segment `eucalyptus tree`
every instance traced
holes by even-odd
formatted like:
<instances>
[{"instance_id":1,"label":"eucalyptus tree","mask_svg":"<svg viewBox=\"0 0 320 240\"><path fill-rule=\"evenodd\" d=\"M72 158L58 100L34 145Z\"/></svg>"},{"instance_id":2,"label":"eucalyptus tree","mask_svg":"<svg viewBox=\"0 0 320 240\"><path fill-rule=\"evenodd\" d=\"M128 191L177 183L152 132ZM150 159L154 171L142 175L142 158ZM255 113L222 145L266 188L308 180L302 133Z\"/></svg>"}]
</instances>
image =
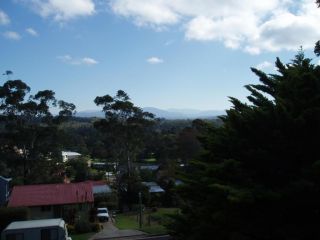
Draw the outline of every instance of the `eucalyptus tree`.
<instances>
[{"instance_id":1,"label":"eucalyptus tree","mask_svg":"<svg viewBox=\"0 0 320 240\"><path fill-rule=\"evenodd\" d=\"M155 121L153 114L144 111L140 108L134 105L130 100L129 95L120 89L114 97L107 95L99 97L96 97L94 101L97 106L103 106L102 110L105 114L105 118L95 122L94 126L104 134L105 138L105 145L118 165L126 165L126 170L129 176L131 175L133 168L133 163L136 159L137 155L143 150L146 141L147 141L148 132Z\"/></svg>"},{"instance_id":2,"label":"eucalyptus tree","mask_svg":"<svg viewBox=\"0 0 320 240\"><path fill-rule=\"evenodd\" d=\"M24 183L49 181L54 177L60 178L57 176L52 176L52 171L57 168L57 162L61 160L61 155L59 143L59 132L58 125L67 118L71 116L76 108L74 104L55 99L55 93L51 90L38 91L34 96L30 94L31 89L26 83L20 80L9 80L0 87L0 99L1 147L1 152L2 160L6 160L8 166L10 167L12 176L17 178L22 177ZM53 107L60 110L56 116L51 113Z\"/></svg>"},{"instance_id":3,"label":"eucalyptus tree","mask_svg":"<svg viewBox=\"0 0 320 240\"><path fill-rule=\"evenodd\" d=\"M116 165L116 170L117 184L119 199L119 203L120 209L127 205L130 209L133 204L138 203L138 192L142 192L145 191L145 187L141 184L139 175L137 173L134 169L133 163L137 160L137 156L144 150L145 144L148 140L148 136L155 121L153 114L144 111L140 108L134 105L130 100L129 96L123 91L120 89L114 97L107 95L95 98L94 102L99 106L102 106L102 109L105 114L105 118L99 120L94 123L94 127L102 133L104 137L104 143L106 148Z\"/></svg>"}]
</instances>

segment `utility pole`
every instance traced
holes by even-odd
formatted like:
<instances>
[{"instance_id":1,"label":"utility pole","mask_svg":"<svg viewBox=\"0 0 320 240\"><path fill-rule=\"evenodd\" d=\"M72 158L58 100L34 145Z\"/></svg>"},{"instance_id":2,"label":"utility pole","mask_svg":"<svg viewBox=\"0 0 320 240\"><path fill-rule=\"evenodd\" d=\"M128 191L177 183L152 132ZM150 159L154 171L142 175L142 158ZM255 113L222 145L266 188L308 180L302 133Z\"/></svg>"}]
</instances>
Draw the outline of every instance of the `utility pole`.
<instances>
[{"instance_id":1,"label":"utility pole","mask_svg":"<svg viewBox=\"0 0 320 240\"><path fill-rule=\"evenodd\" d=\"M139 227L141 230L142 226L142 203L141 192L139 192L139 204L140 208L139 217Z\"/></svg>"}]
</instances>

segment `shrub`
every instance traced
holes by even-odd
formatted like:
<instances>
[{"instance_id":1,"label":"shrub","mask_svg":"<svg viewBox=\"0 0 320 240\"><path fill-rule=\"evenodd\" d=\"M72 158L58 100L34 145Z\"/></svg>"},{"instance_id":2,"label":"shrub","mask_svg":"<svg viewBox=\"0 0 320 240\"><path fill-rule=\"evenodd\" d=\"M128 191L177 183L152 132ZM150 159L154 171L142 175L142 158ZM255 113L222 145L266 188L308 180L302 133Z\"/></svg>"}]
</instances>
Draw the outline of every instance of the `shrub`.
<instances>
[{"instance_id":1,"label":"shrub","mask_svg":"<svg viewBox=\"0 0 320 240\"><path fill-rule=\"evenodd\" d=\"M29 210L26 208L0 208L0 232L4 229L5 229L7 225L14 221L20 221L27 220L29 217Z\"/></svg>"},{"instance_id":2,"label":"shrub","mask_svg":"<svg viewBox=\"0 0 320 240\"><path fill-rule=\"evenodd\" d=\"M99 223L91 223L91 231L94 232L98 232L103 229L103 226Z\"/></svg>"},{"instance_id":3,"label":"shrub","mask_svg":"<svg viewBox=\"0 0 320 240\"><path fill-rule=\"evenodd\" d=\"M140 204L133 204L132 207L132 211L139 212L140 210ZM141 206L143 211L144 211L145 207L143 203Z\"/></svg>"},{"instance_id":4,"label":"shrub","mask_svg":"<svg viewBox=\"0 0 320 240\"><path fill-rule=\"evenodd\" d=\"M67 224L67 230L69 234L75 234L76 233L75 228L75 226L73 225Z\"/></svg>"},{"instance_id":5,"label":"shrub","mask_svg":"<svg viewBox=\"0 0 320 240\"><path fill-rule=\"evenodd\" d=\"M75 225L75 229L76 233L86 233L91 232L91 225L89 221L84 219L80 219L76 221Z\"/></svg>"}]
</instances>

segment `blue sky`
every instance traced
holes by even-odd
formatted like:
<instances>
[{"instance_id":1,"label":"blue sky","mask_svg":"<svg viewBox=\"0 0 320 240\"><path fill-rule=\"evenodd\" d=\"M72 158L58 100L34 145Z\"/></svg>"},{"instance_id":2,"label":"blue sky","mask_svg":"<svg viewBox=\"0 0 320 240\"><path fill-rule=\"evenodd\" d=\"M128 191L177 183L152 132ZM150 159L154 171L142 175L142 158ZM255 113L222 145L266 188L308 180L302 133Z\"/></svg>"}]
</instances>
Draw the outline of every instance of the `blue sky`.
<instances>
[{"instance_id":1,"label":"blue sky","mask_svg":"<svg viewBox=\"0 0 320 240\"><path fill-rule=\"evenodd\" d=\"M248 0L239 1L197 0L35 0L0 0L0 71L13 70L13 79L21 79L30 85L33 92L45 89L55 90L57 98L75 103L78 111L96 109L93 101L95 97L107 94L114 95L119 88L128 93L135 104L141 107L176 108L190 108L202 110L221 110L229 107L228 95L244 100L247 92L242 85L257 82L257 78L250 72L250 67L258 67L267 72L273 72L273 63L278 55L285 63L292 59L300 45L304 46L307 56L315 58L312 52L313 43L320 38L320 10L315 7L314 0L291 1L287 0L254 1ZM5 81L6 77L2 75L1 80Z\"/></svg>"}]
</instances>

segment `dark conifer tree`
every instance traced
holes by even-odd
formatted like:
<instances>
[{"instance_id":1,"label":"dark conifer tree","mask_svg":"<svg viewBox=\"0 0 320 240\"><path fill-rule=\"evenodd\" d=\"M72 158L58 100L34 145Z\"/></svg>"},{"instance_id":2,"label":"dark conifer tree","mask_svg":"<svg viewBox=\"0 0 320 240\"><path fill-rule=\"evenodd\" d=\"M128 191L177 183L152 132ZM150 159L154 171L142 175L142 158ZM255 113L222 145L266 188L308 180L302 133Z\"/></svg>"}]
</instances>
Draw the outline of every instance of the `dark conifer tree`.
<instances>
[{"instance_id":1,"label":"dark conifer tree","mask_svg":"<svg viewBox=\"0 0 320 240\"><path fill-rule=\"evenodd\" d=\"M320 67L312 64L310 59L306 58L301 50L295 57L290 64L284 64L277 58L276 65L278 74L268 74L253 68L252 71L259 77L260 83L246 86L250 93L248 97L249 103L244 103L235 98L229 98L234 106L227 111L227 115L223 117L224 125L218 128L212 127L208 132L203 140L203 145L206 153L201 158L195 161L184 176L185 185L181 186L179 190L183 202L181 215L175 217L175 221L171 227L173 235L178 239L215 239L219 240L244 239L315 239L320 237L320 230L318 226L320 221L320 156L319 152L320 144L319 138L320 132Z\"/></svg>"}]
</instances>

